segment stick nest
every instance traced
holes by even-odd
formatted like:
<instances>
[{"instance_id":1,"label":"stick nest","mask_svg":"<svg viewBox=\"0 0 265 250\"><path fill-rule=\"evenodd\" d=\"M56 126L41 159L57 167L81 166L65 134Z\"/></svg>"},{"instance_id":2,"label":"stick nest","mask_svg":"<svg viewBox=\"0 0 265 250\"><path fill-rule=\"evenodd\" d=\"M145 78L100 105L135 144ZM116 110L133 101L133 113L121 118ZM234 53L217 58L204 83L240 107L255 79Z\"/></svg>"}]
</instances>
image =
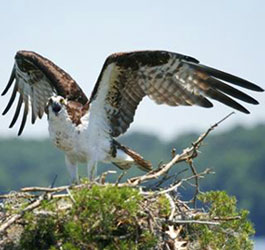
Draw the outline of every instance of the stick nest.
<instances>
[{"instance_id":1,"label":"stick nest","mask_svg":"<svg viewBox=\"0 0 265 250\"><path fill-rule=\"evenodd\" d=\"M198 173L193 163L193 159L197 157L199 148L209 133L231 114L212 126L194 142L180 154L176 154L173 149L171 161L144 175L128 179L125 183L120 183L122 175L117 179L116 183L106 184L106 176L112 173L111 171L105 172L93 182L83 181L80 185L55 187L29 187L1 196L3 202L0 211L0 249L202 249L207 248L215 249L227 243L228 249L236 248L238 244L241 249L251 249L251 242L248 235L253 234L253 230L246 218L248 212L242 211L236 211L235 199L228 197L224 192L200 193L199 180L212 172L208 169ZM185 178L179 179L179 172L175 171L174 178L168 174L172 167L181 162L186 162L191 171L191 175ZM194 194L191 200L185 201L180 199L178 189L185 183L189 183L193 179ZM198 199L212 205L208 210L198 209L196 204ZM163 185L169 178L176 179L168 186ZM151 180L152 186L146 187Z\"/></svg>"}]
</instances>

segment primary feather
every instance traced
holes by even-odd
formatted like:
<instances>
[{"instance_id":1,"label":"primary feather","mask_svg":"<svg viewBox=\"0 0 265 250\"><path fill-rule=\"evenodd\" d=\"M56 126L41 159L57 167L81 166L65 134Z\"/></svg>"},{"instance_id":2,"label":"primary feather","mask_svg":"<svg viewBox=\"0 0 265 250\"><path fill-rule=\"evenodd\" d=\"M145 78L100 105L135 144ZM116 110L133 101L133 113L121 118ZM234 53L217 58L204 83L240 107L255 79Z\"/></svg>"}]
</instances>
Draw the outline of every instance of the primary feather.
<instances>
[{"instance_id":1,"label":"primary feather","mask_svg":"<svg viewBox=\"0 0 265 250\"><path fill-rule=\"evenodd\" d=\"M182 105L189 106L196 105L210 109L213 105L209 99L213 99L242 112L249 113L247 109L235 99L251 104L259 104L254 98L243 92L229 85L230 84L254 91L264 91L260 87L248 81L216 69L200 64L197 59L176 53L164 51L142 51L113 54L107 57L89 100L75 81L63 70L47 59L34 52L28 51L18 51L15 57L15 63L8 83L2 94L6 94L12 85L14 86L10 99L3 113L7 113L12 105L18 92L19 96L17 107L13 118L9 127L14 126L24 103L23 115L19 131L19 136L24 129L29 111L32 113L31 120L34 124L38 116L40 119L46 111L48 117L50 134L55 145L66 152L66 163L72 179L77 179L76 167L78 162L87 162L89 170L93 168L98 161L112 162L117 166L125 169L134 164L147 171L151 169L150 163L145 161L139 154L115 141L114 138L126 132L133 121L136 109L143 98L147 96L159 104L166 104L172 106L178 106Z\"/></svg>"}]
</instances>

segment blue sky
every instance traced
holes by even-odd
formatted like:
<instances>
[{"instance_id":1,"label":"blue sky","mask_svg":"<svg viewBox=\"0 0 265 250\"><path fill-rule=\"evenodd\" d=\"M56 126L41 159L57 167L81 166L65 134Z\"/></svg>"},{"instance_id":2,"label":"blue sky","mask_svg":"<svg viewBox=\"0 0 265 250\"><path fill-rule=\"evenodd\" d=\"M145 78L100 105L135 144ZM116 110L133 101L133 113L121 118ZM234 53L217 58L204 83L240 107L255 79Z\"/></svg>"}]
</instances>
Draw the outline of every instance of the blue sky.
<instances>
[{"instance_id":1,"label":"blue sky","mask_svg":"<svg viewBox=\"0 0 265 250\"><path fill-rule=\"evenodd\" d=\"M4 88L8 80L16 51L22 49L33 50L47 57L64 69L76 80L85 92L89 95L97 78L106 57L113 52L148 49L160 49L173 51L193 56L203 63L237 75L256 83L265 89L265 31L264 1L207 1L137 1L52 1L29 1L18 0L2 2L0 12L0 89ZM142 130L155 133L165 138L188 131L205 129L229 113L231 109L217 103L213 109L204 109L196 107L181 107L175 108L157 105L145 99L138 109L134 122L129 131ZM260 101L260 106L246 105L252 114L248 115L237 113L222 125L222 130L239 123L248 126L258 123L265 123L265 93L252 93L254 97ZM33 126L28 123L23 134L23 138L48 136L46 117ZM14 110L8 115L0 118L0 136L15 136L19 127L8 129ZM0 98L0 109L3 110L9 98L9 95Z\"/></svg>"}]
</instances>

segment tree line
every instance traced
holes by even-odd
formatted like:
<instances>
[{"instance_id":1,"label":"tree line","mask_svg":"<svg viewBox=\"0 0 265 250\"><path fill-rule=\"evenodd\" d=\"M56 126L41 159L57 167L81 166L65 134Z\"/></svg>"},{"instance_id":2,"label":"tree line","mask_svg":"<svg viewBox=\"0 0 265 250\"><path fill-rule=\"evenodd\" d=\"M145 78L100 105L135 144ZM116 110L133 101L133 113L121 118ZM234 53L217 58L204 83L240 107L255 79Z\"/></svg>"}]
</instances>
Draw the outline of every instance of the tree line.
<instances>
[{"instance_id":1,"label":"tree line","mask_svg":"<svg viewBox=\"0 0 265 250\"><path fill-rule=\"evenodd\" d=\"M251 128L246 128L238 126L221 133L215 132L206 139L204 144L201 148L199 157L195 160L196 168L200 171L206 168L210 168L216 173L200 181L201 191L217 190L225 190L230 195L235 195L238 201L239 207L250 210L250 219L254 223L257 235L265 235L265 215L263 211L265 204L265 139L265 125L261 124ZM55 185L61 185L69 183L68 174L65 167L64 160L64 154L55 148L48 139L40 140L19 139L15 138L6 139L0 138L0 193L6 193L27 186L49 186L57 176ZM155 167L167 161L172 157L171 152L173 147L179 153L199 136L195 133L191 133L176 137L166 141L162 141L156 135L134 132L120 138L119 141L139 152L146 159L151 161ZM108 164L101 164L99 167L99 172L103 172L107 169L116 170L118 176L121 172L116 167ZM123 178L125 179L140 174L138 168L132 168ZM191 194L192 190L188 185L186 189L180 190L182 196L187 197ZM81 176L86 176L86 166L80 165L79 170ZM186 166L183 165L183 175L187 174ZM116 177L109 176L109 181L116 179Z\"/></svg>"}]
</instances>

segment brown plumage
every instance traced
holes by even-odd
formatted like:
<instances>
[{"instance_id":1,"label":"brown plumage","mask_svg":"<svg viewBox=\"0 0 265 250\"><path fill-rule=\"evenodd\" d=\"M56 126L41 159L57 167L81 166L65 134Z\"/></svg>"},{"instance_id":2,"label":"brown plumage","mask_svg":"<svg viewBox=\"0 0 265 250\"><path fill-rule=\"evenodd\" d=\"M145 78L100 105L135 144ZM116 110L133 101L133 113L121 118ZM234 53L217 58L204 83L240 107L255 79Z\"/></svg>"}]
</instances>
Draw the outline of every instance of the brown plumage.
<instances>
[{"instance_id":1,"label":"brown plumage","mask_svg":"<svg viewBox=\"0 0 265 250\"><path fill-rule=\"evenodd\" d=\"M15 80L14 88L9 102L6 108L3 112L3 116L8 112L14 101L17 93L18 92L20 96L16 111L9 127L12 128L16 122L20 112L23 102L24 104L24 113L18 135L20 135L22 132L26 123L27 117L29 110L29 106L31 106L32 117L31 121L33 125L37 117L42 118L45 108L50 97L54 94L56 94L66 98L70 101L75 102L78 107L74 108L74 104L69 109L80 109L80 104L84 106L87 111L88 107L88 99L76 82L72 79L70 75L49 60L34 52L28 51L18 51L15 57L17 67L14 65L10 79L2 94L5 95ZM27 80L22 75L23 73L27 74ZM79 111L77 114L71 115L77 117L79 113ZM84 114L85 110L80 113Z\"/></svg>"},{"instance_id":2,"label":"brown plumage","mask_svg":"<svg viewBox=\"0 0 265 250\"><path fill-rule=\"evenodd\" d=\"M113 138L125 133L133 121L136 109L143 98L147 96L159 104L166 104L172 106L184 105L189 106L196 105L210 109L213 105L209 99L213 99L244 113L250 112L233 98L252 104L258 104L257 100L230 85L236 85L254 91L264 91L260 87L248 81L216 69L200 64L197 59L176 53L164 51L140 51L114 54L109 56L105 62L89 100L82 90L70 75L49 60L34 52L28 51L18 51L15 57L15 64L9 82L1 95L5 95L12 85L14 86L10 99L3 113L6 114L14 102L18 92L20 96L15 113L10 125L11 128L16 122L23 105L24 107L23 116L19 130L19 136L24 129L29 111L31 110L31 123L35 122L37 117L41 118L45 112L59 112L64 104L67 113L61 117L62 122L58 128L58 122L50 123L51 130L59 145L69 151L65 153L71 156L66 161L71 169L76 161L83 161L87 158L92 159L89 168L97 161L106 161L112 157L111 161L122 168L128 168L132 162L146 171L151 170L151 164L143 159L139 154L115 141ZM119 159L112 156L113 150L113 146L119 153ZM52 118L55 121L58 113ZM88 157L82 153L87 152ZM64 125L70 120L70 124ZM60 133L61 127L64 132ZM57 102L62 100L62 104Z\"/></svg>"},{"instance_id":3,"label":"brown plumage","mask_svg":"<svg viewBox=\"0 0 265 250\"><path fill-rule=\"evenodd\" d=\"M119 149L130 156L134 161L137 166L144 171L148 171L152 170L152 165L150 161L146 161L142 156L128 147L121 144L115 140L113 140L112 143L111 153L113 157L116 157L117 150ZM121 163L113 162L113 164L114 164L121 169L126 169L130 168L130 165L125 163Z\"/></svg>"},{"instance_id":4,"label":"brown plumage","mask_svg":"<svg viewBox=\"0 0 265 250\"><path fill-rule=\"evenodd\" d=\"M112 74L108 79L107 83L110 87L105 100L108 105L106 112L112 131L112 136L116 137L125 132L128 128L133 119L136 109L143 97L147 95L158 104L166 104L172 106L186 105L185 106L197 105L208 108L214 106L206 97L214 99L242 112L249 113L247 109L230 97L231 96L246 102L253 104L259 104L255 99L244 93L223 82L224 81L249 89L256 91L264 91L260 87L250 82L243 79L215 69L199 64L199 61L191 57L165 51L141 51L137 52L121 53L114 54L107 58L90 98L91 103L96 99L98 94L105 83L102 79L109 65L113 65Z\"/></svg>"}]
</instances>

